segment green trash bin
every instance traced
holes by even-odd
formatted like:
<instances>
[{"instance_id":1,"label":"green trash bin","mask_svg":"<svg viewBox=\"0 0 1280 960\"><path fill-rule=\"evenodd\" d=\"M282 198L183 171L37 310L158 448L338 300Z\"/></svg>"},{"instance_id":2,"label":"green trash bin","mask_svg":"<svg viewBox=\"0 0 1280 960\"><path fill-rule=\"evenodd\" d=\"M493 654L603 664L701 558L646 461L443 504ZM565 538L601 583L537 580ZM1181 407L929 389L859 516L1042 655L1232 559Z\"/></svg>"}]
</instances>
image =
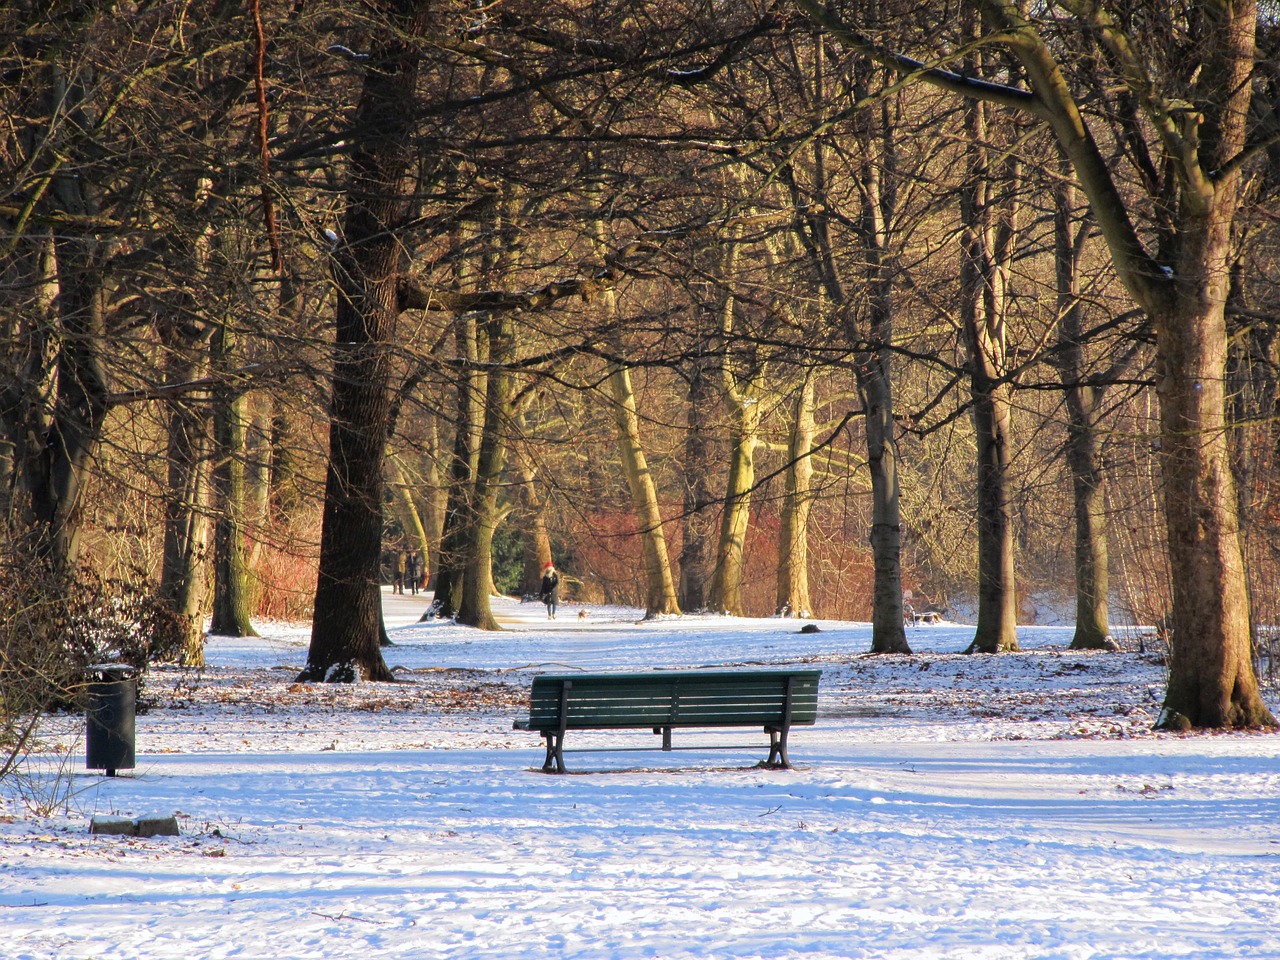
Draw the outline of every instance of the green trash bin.
<instances>
[{"instance_id":1,"label":"green trash bin","mask_svg":"<svg viewBox=\"0 0 1280 960\"><path fill-rule=\"evenodd\" d=\"M119 770L135 768L135 719L137 684L135 668L126 664L110 663L92 665L86 668L86 768L93 770L105 770L107 776L115 776Z\"/></svg>"}]
</instances>

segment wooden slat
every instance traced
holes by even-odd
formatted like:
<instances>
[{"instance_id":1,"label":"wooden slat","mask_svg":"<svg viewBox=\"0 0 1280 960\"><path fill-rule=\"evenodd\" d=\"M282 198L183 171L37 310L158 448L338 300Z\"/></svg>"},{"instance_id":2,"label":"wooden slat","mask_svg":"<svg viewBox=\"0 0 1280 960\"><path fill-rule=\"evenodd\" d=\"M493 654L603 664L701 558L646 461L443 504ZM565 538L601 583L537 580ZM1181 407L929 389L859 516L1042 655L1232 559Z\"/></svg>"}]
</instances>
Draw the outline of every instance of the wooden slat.
<instances>
[{"instance_id":1,"label":"wooden slat","mask_svg":"<svg viewBox=\"0 0 1280 960\"><path fill-rule=\"evenodd\" d=\"M773 671L680 671L639 674L602 674L535 677L532 685L530 719L519 724L522 729L558 729L562 687L568 682L566 729L710 726L768 726L782 723L787 681L792 678L792 725L812 725L815 721L819 670Z\"/></svg>"}]
</instances>

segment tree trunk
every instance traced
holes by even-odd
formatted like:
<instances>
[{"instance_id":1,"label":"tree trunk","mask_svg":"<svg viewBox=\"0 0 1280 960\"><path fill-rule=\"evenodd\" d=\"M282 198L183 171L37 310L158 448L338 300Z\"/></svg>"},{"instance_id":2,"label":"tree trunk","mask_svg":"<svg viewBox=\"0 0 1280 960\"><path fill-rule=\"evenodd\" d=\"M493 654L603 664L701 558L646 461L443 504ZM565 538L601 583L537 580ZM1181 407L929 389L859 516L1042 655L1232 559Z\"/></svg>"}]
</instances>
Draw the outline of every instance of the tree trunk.
<instances>
[{"instance_id":1,"label":"tree trunk","mask_svg":"<svg viewBox=\"0 0 1280 960\"><path fill-rule=\"evenodd\" d=\"M1058 297L1058 371L1063 385L1067 419L1066 460L1072 476L1075 523L1075 557L1076 617L1071 649L1119 649L1109 636L1109 582L1107 532L1103 478L1097 423L1100 390L1089 382L1082 341L1082 310L1078 284L1079 245L1085 226L1078 235L1071 220L1077 201L1075 187L1064 177L1055 185L1055 261Z\"/></svg>"},{"instance_id":2,"label":"tree trunk","mask_svg":"<svg viewBox=\"0 0 1280 960\"><path fill-rule=\"evenodd\" d=\"M680 613L675 583L671 569L656 486L641 441L637 404L629 371L624 364L610 363L608 373L620 458L629 489L642 543L646 589L645 619ZM617 318L616 292L609 287L601 294L603 314L612 322ZM597 252L602 258L607 252L605 224L598 220L593 223L594 240ZM620 336L615 336L612 346L619 356L623 355L624 347Z\"/></svg>"},{"instance_id":3,"label":"tree trunk","mask_svg":"<svg viewBox=\"0 0 1280 960\"><path fill-rule=\"evenodd\" d=\"M107 386L101 357L106 335L104 273L109 245L94 234L78 234L73 227L54 232L54 251L58 293L54 304L60 325L55 366L55 401L31 489L36 555L49 561L57 576L72 577L80 552L82 494L101 435L107 412ZM55 175L51 194L56 209L74 219L96 217L99 205L90 184L71 171ZM78 104L84 92L57 69L51 95L55 102L51 114L60 115L69 103ZM70 110L78 122L88 122L75 105Z\"/></svg>"},{"instance_id":4,"label":"tree trunk","mask_svg":"<svg viewBox=\"0 0 1280 960\"><path fill-rule=\"evenodd\" d=\"M176 618L183 636L180 660L185 666L204 666L203 622L205 595L204 569L207 563L207 512L206 494L208 486L206 416L192 404L177 399L171 406L168 423L167 450L167 485L165 497L165 522L159 595L165 600ZM179 362L169 369L168 381L179 383L194 379L197 363Z\"/></svg>"},{"instance_id":5,"label":"tree trunk","mask_svg":"<svg viewBox=\"0 0 1280 960\"><path fill-rule=\"evenodd\" d=\"M461 599L457 615L459 623L491 631L502 630L492 613L490 599L493 592L492 569L492 547L495 530L500 520L498 497L506 459L506 441L504 434L511 422L512 375L505 367L514 354L514 328L509 314L505 311L485 318L483 325L488 345L489 365L483 422L473 496L473 520L466 556Z\"/></svg>"},{"instance_id":6,"label":"tree trunk","mask_svg":"<svg viewBox=\"0 0 1280 960\"><path fill-rule=\"evenodd\" d=\"M809 516L812 505L811 485L813 470L811 455L815 430L814 417L814 376L806 374L796 396L791 429L779 534L777 582L775 615L808 618L813 616L808 577L808 550Z\"/></svg>"},{"instance_id":7,"label":"tree trunk","mask_svg":"<svg viewBox=\"0 0 1280 960\"><path fill-rule=\"evenodd\" d=\"M656 489L640 439L637 407L629 372L624 366L613 364L610 370L609 379L620 454L642 540L646 589L645 619L681 613L671 570Z\"/></svg>"},{"instance_id":8,"label":"tree trunk","mask_svg":"<svg viewBox=\"0 0 1280 960\"><path fill-rule=\"evenodd\" d=\"M736 616L744 616L742 589L745 568L745 543L750 521L751 493L755 483L754 453L759 441L760 404L757 397L738 394L735 389L735 397L730 399L731 435L730 463L717 546L716 564L709 595L709 605L712 610Z\"/></svg>"},{"instance_id":9,"label":"tree trunk","mask_svg":"<svg viewBox=\"0 0 1280 960\"><path fill-rule=\"evenodd\" d=\"M6 309L0 313L0 337L6 345L6 375L0 382L0 536L13 536L26 529L32 521L32 485L41 471L36 467L44 447L48 412L42 398L52 395L50 365L56 340L55 304L57 293L57 271L53 236L41 230L15 241L15 253L0 265L7 290L21 293L19 297L6 297Z\"/></svg>"},{"instance_id":10,"label":"tree trunk","mask_svg":"<svg viewBox=\"0 0 1280 960\"><path fill-rule=\"evenodd\" d=\"M716 561L708 599L710 610L737 616L743 616L742 585L745 568L745 542L750 522L751 493L755 483L754 453L759 441L759 426L762 413L757 385L763 374L757 365L740 378L730 365L731 361L726 354L721 371L722 396L729 410L730 426L730 458L716 551ZM723 302L720 306L720 332L726 343L732 334L737 306L735 287L741 250L742 225L731 228L722 248L722 282L724 286Z\"/></svg>"},{"instance_id":11,"label":"tree trunk","mask_svg":"<svg viewBox=\"0 0 1280 960\"><path fill-rule=\"evenodd\" d=\"M413 496L413 487L398 456L388 452L389 466L393 491L394 508L412 550L416 551L422 559L424 572L429 576L430 572L429 565L432 545Z\"/></svg>"},{"instance_id":12,"label":"tree trunk","mask_svg":"<svg viewBox=\"0 0 1280 960\"><path fill-rule=\"evenodd\" d=\"M423 518L429 549L426 561L428 570L427 590L435 591L440 558L440 545L443 534L444 518L447 507L448 491L441 475L440 465L443 458L439 441L439 418L433 414L429 416L429 452L425 476L426 512Z\"/></svg>"},{"instance_id":13,"label":"tree trunk","mask_svg":"<svg viewBox=\"0 0 1280 960\"><path fill-rule=\"evenodd\" d=\"M1251 660L1252 644L1248 597L1238 521L1238 505L1230 458L1223 379L1227 356L1225 306L1230 219L1210 215L1208 227L1197 236L1185 236L1177 270L1181 294L1167 313L1156 317L1160 366L1161 460L1169 557L1174 576L1169 685L1159 727L1250 727L1275 723L1261 699Z\"/></svg>"},{"instance_id":14,"label":"tree trunk","mask_svg":"<svg viewBox=\"0 0 1280 960\"><path fill-rule=\"evenodd\" d=\"M215 635L241 637L258 635L251 622L248 595L249 571L245 552L244 521L246 492L245 475L245 398L237 386L221 383L214 389L213 408L214 459L213 480L215 514L213 543L214 551L214 592L210 633ZM215 332L213 346L215 371L222 372L229 366L235 354L233 335L224 324Z\"/></svg>"},{"instance_id":15,"label":"tree trunk","mask_svg":"<svg viewBox=\"0 0 1280 960\"><path fill-rule=\"evenodd\" d=\"M412 39L422 34L430 5L398 0L385 7L399 34L375 39L366 67L360 100L348 140L355 144L351 157L342 240L334 255L333 278L337 294L335 355L333 364L329 451L314 619L307 665L299 679L314 681L394 680L382 657L380 570L384 455L389 412L390 347L398 311L396 280L402 267L403 248L396 232L411 209L412 184L407 181L417 154L412 143L412 110L405 108L417 82L419 51Z\"/></svg>"},{"instance_id":16,"label":"tree trunk","mask_svg":"<svg viewBox=\"0 0 1280 960\"><path fill-rule=\"evenodd\" d=\"M863 190L862 231L867 250L866 282L869 293L869 348L858 356L856 375L864 413L868 468L872 487L872 521L870 537L874 569L871 653L912 653L906 638L901 562L901 507L892 376L894 307L893 280L889 270L891 220L894 214L894 192L882 187L882 176L895 176L893 132L887 118L881 113L878 133L883 155L865 161L861 174Z\"/></svg>"},{"instance_id":17,"label":"tree trunk","mask_svg":"<svg viewBox=\"0 0 1280 960\"><path fill-rule=\"evenodd\" d=\"M690 374L688 392L687 425L684 447L684 469L683 526L680 562L680 588L679 601L682 609L692 613L707 610L710 585L714 572L716 520L713 509L717 497L711 488L712 446L707 421L715 397L707 361L700 357L695 360Z\"/></svg>"},{"instance_id":18,"label":"tree trunk","mask_svg":"<svg viewBox=\"0 0 1280 960\"><path fill-rule=\"evenodd\" d=\"M457 416L449 465L449 482L438 556L438 565L432 609L428 612L447 619L455 617L461 602L469 531L474 521L474 481L478 468L479 447L478 432L483 412L483 397L485 393L485 377L471 368L479 359L475 316L465 315L454 318L458 355L468 361L467 369L459 370L455 381Z\"/></svg>"},{"instance_id":19,"label":"tree trunk","mask_svg":"<svg viewBox=\"0 0 1280 960\"><path fill-rule=\"evenodd\" d=\"M968 651L990 653L1018 650L1016 634L1017 607L1014 568L1014 534L1009 481L1011 430L1010 387L1002 380L1007 369L1007 347L1004 322L1007 271L1013 248L1014 213L1009 209L998 224L992 205L998 174L988 162L986 104L971 100L965 107L970 168L961 195L962 239L961 284L961 316L967 343L977 455L978 609L976 632ZM997 182L1014 191L1016 176L1004 175Z\"/></svg>"}]
</instances>

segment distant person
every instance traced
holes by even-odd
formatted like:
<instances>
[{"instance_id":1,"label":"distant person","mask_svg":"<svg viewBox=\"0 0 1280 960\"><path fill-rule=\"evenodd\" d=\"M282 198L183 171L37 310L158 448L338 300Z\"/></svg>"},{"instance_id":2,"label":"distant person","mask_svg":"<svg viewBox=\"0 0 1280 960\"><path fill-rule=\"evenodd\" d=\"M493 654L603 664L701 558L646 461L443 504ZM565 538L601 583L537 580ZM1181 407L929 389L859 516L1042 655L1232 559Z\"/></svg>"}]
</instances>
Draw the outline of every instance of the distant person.
<instances>
[{"instance_id":1,"label":"distant person","mask_svg":"<svg viewBox=\"0 0 1280 960\"><path fill-rule=\"evenodd\" d=\"M418 590L420 575L419 559L416 552L411 552L406 560L405 582L410 588L412 595L416 596Z\"/></svg>"},{"instance_id":2,"label":"distant person","mask_svg":"<svg viewBox=\"0 0 1280 960\"><path fill-rule=\"evenodd\" d=\"M548 619L555 619L558 602L558 595L559 575L552 562L548 562L545 566L540 589L540 598L547 607Z\"/></svg>"},{"instance_id":3,"label":"distant person","mask_svg":"<svg viewBox=\"0 0 1280 960\"><path fill-rule=\"evenodd\" d=\"M402 594L405 574L405 556L402 551L396 550L393 555L393 594Z\"/></svg>"}]
</instances>

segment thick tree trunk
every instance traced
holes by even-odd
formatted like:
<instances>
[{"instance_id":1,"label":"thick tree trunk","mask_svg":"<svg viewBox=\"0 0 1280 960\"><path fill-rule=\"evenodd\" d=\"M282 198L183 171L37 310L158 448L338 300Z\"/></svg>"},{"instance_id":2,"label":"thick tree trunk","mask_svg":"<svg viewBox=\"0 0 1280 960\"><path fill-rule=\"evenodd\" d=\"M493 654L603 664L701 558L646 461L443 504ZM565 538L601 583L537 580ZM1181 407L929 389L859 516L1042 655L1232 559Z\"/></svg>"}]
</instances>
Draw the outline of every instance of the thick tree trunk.
<instances>
[{"instance_id":1,"label":"thick tree trunk","mask_svg":"<svg viewBox=\"0 0 1280 960\"><path fill-rule=\"evenodd\" d=\"M168 465L161 578L159 594L169 606L183 634L181 661L186 666L202 666L204 662L203 621L205 598L205 570L208 561L206 495L208 486L206 417L191 404L178 400L172 405L168 422L167 455ZM169 372L170 382L184 382L194 378L195 364L183 363Z\"/></svg>"},{"instance_id":2,"label":"thick tree trunk","mask_svg":"<svg viewBox=\"0 0 1280 960\"><path fill-rule=\"evenodd\" d=\"M781 510L778 552L777 585L775 615L808 618L813 616L808 577L808 551L809 517L812 505L812 452L815 429L814 419L815 377L807 374L796 395L788 447L788 464L785 476L785 490Z\"/></svg>"},{"instance_id":3,"label":"thick tree trunk","mask_svg":"<svg viewBox=\"0 0 1280 960\"><path fill-rule=\"evenodd\" d=\"M7 377L0 378L0 536L12 536L26 529L32 521L32 485L41 472L37 465L43 450L48 412L42 398L52 394L49 366L56 337L55 305L57 292L56 262L53 237L41 231L15 241L15 253L0 263L0 276L7 290L17 293L6 298L6 308L0 316L0 336L5 344Z\"/></svg>"},{"instance_id":4,"label":"thick tree trunk","mask_svg":"<svg viewBox=\"0 0 1280 960\"><path fill-rule=\"evenodd\" d=\"M448 619L456 615L461 602L469 531L474 522L474 488L480 448L478 435L483 414L483 399L486 389L484 376L470 368L479 358L475 316L467 315L455 318L455 336L459 356L469 361L468 368L458 372L456 379L456 419L448 473L448 491L442 527L432 609L427 612Z\"/></svg>"},{"instance_id":5,"label":"thick tree trunk","mask_svg":"<svg viewBox=\"0 0 1280 960\"><path fill-rule=\"evenodd\" d=\"M503 433L511 428L512 375L505 367L514 354L514 328L509 313L503 312L486 318L483 325L487 336L490 370L487 380L484 416L473 496L474 514L464 573L461 600L457 615L457 622L486 630L495 631L501 629L492 613L490 599L493 592L492 569L492 546L495 531L500 520L498 497L506 459L506 440Z\"/></svg>"},{"instance_id":6,"label":"thick tree trunk","mask_svg":"<svg viewBox=\"0 0 1280 960\"><path fill-rule=\"evenodd\" d=\"M874 569L871 653L912 653L906 638L901 562L902 528L892 373L893 320L893 281L887 262L890 255L890 223L894 210L893 191L882 189L881 175L894 176L893 130L882 114L879 130L883 156L866 161L862 170L863 200L862 226L867 250L866 280L870 295L869 339L871 348L859 356L856 374L864 412L867 456L872 492L872 522L870 537Z\"/></svg>"},{"instance_id":7,"label":"thick tree trunk","mask_svg":"<svg viewBox=\"0 0 1280 960\"><path fill-rule=\"evenodd\" d=\"M905 615L902 586L900 493L897 460L897 447L894 436L892 387L889 378L887 349L866 359L859 369L859 385L865 412L866 438L872 493L872 523L870 536L874 568L872 653L912 653L905 632Z\"/></svg>"},{"instance_id":8,"label":"thick tree trunk","mask_svg":"<svg viewBox=\"0 0 1280 960\"><path fill-rule=\"evenodd\" d=\"M1074 187L1065 176L1055 186L1055 261L1058 298L1058 370L1063 387L1067 418L1066 460L1072 477L1075 524L1075 559L1076 617L1071 649L1119 649L1109 636L1109 583L1107 529L1101 458L1097 423L1100 391L1089 382L1082 341L1082 310L1078 284L1079 236L1071 220L1077 201Z\"/></svg>"},{"instance_id":9,"label":"thick tree trunk","mask_svg":"<svg viewBox=\"0 0 1280 960\"><path fill-rule=\"evenodd\" d=\"M629 372L625 366L611 365L609 380L621 461L631 494L642 543L646 589L645 620L665 615L678 615L680 610L670 565L656 487L640 439L638 411Z\"/></svg>"},{"instance_id":10,"label":"thick tree trunk","mask_svg":"<svg viewBox=\"0 0 1280 960\"><path fill-rule=\"evenodd\" d=\"M353 681L359 678L387 681L394 679L382 656L380 573L384 455L389 412L390 347L398 310L396 279L402 268L403 249L396 232L410 210L412 187L407 178L416 156L412 143L412 113L404 103L416 86L419 52L412 38L422 35L429 8L408 0L398 0L386 11L400 33L375 39L366 67L361 96L349 138L353 143L342 241L334 257L333 279L337 293L335 358L333 366L329 448L319 566L311 644L301 680Z\"/></svg>"},{"instance_id":11,"label":"thick tree trunk","mask_svg":"<svg viewBox=\"0 0 1280 960\"><path fill-rule=\"evenodd\" d=\"M57 576L72 577L80 555L82 495L107 414L107 388L101 355L106 341L104 273L107 245L98 238L60 230L53 235L58 294L55 303L60 328L55 365L55 401L31 489L36 555L49 561ZM91 217L99 211L89 187L78 175L57 175L52 192L59 210L74 217Z\"/></svg>"},{"instance_id":12,"label":"thick tree trunk","mask_svg":"<svg viewBox=\"0 0 1280 960\"><path fill-rule=\"evenodd\" d=\"M683 471L686 486L684 491L679 601L682 609L691 613L707 610L710 585L714 572L716 520L713 507L717 499L711 485L712 461L711 440L707 423L715 392L709 374L707 360L700 358L695 361L689 377L687 418Z\"/></svg>"},{"instance_id":13,"label":"thick tree trunk","mask_svg":"<svg viewBox=\"0 0 1280 960\"><path fill-rule=\"evenodd\" d=\"M214 592L210 633L215 635L241 637L258 635L252 624L249 606L249 573L244 541L245 485L245 397L233 386L222 384L215 389L213 407L214 460L213 481L215 513L213 543L214 551ZM213 348L215 368L226 369L235 354L233 336L224 324L215 334Z\"/></svg>"},{"instance_id":14,"label":"thick tree trunk","mask_svg":"<svg viewBox=\"0 0 1280 960\"><path fill-rule=\"evenodd\" d=\"M1227 352L1225 308L1230 219L1210 216L1209 227L1198 236L1185 236L1178 268L1181 294L1168 314L1156 317L1160 363L1161 461L1169 557L1174 576L1169 685L1159 727L1251 727L1276 723L1261 698L1251 660L1252 642L1248 596L1238 522L1238 505L1230 458L1224 389Z\"/></svg>"},{"instance_id":15,"label":"thick tree trunk","mask_svg":"<svg viewBox=\"0 0 1280 960\"><path fill-rule=\"evenodd\" d=\"M1008 266L1012 255L1014 221L1013 210L1006 210L1000 223L992 206L997 182L1010 192L1016 192L1016 175L1000 175L990 166L985 104L972 100L965 105L970 170L961 197L962 239L961 282L961 315L968 349L973 419L977 451L976 500L978 542L978 610L976 632L968 651L990 653L1018 650L1016 634L1017 606L1014 567L1014 533L1009 481L1012 410L1009 385L1002 380L1008 365L1004 318Z\"/></svg>"},{"instance_id":16,"label":"thick tree trunk","mask_svg":"<svg viewBox=\"0 0 1280 960\"><path fill-rule=\"evenodd\" d=\"M739 396L730 400L731 437L730 462L717 545L716 564L709 595L709 606L713 611L738 616L745 615L742 591L746 556L746 538L750 522L751 494L755 484L754 454L759 441L760 405L755 397Z\"/></svg>"},{"instance_id":17,"label":"thick tree trunk","mask_svg":"<svg viewBox=\"0 0 1280 960\"><path fill-rule=\"evenodd\" d=\"M645 619L680 613L675 583L672 573L656 486L641 441L637 403L628 367L619 363L609 365L608 376L620 458L629 489L643 550L645 583ZM607 253L607 232L605 223L597 219L593 224L593 234L597 253L603 258ZM602 308L606 318L615 322L617 317L616 293L611 287L601 294ZM620 334L614 337L612 346L620 357L625 350Z\"/></svg>"}]
</instances>

